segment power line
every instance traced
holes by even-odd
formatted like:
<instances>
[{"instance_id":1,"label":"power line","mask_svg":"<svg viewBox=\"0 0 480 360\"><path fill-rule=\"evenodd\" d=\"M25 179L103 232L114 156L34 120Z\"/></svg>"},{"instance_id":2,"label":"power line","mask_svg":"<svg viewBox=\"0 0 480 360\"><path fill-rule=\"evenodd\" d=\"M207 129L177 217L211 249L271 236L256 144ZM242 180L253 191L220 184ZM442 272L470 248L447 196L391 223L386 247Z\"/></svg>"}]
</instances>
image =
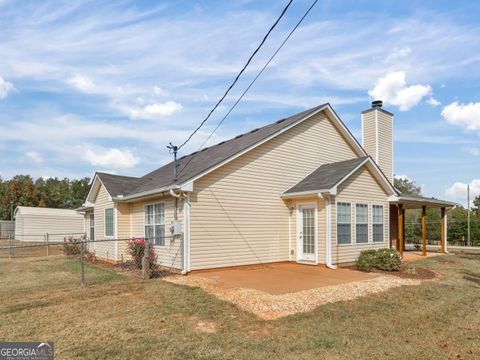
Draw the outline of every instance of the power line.
<instances>
[{"instance_id":1,"label":"power line","mask_svg":"<svg viewBox=\"0 0 480 360\"><path fill-rule=\"evenodd\" d=\"M282 11L280 15L274 23L270 28L260 43L252 54L249 58L244 66L238 74L232 83L220 99L216 104L210 111L207 116L203 119L199 126L192 132L185 142L178 146L178 150L182 148L185 144L189 142L191 139L205 123L209 119L212 114L218 107L225 98L230 91L237 82L252 60L254 56L255 56L266 41L270 34L277 25L282 18L293 1L294 0L290 0Z\"/></svg>"},{"instance_id":2,"label":"power line","mask_svg":"<svg viewBox=\"0 0 480 360\"><path fill-rule=\"evenodd\" d=\"M295 26L290 32L277 49L265 64L259 72L228 111L202 144L197 151L198 152L209 140L239 103L268 66L289 39L297 29L319 0L315 0ZM178 177L193 159L195 154L190 157L190 158L184 166L180 170L178 173Z\"/></svg>"}]
</instances>

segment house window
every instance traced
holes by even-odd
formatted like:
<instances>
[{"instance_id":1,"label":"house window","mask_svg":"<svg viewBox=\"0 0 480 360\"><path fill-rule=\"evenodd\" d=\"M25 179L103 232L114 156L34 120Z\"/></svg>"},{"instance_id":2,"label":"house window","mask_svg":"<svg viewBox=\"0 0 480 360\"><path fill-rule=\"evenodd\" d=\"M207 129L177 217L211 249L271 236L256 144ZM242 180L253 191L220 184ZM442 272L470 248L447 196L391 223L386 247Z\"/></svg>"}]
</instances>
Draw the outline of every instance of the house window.
<instances>
[{"instance_id":1,"label":"house window","mask_svg":"<svg viewBox=\"0 0 480 360\"><path fill-rule=\"evenodd\" d=\"M159 204L147 205L145 207L145 238L151 241L156 245L163 246L165 245L165 207L164 203L157 203Z\"/></svg>"},{"instance_id":2,"label":"house window","mask_svg":"<svg viewBox=\"0 0 480 360\"><path fill-rule=\"evenodd\" d=\"M90 240L94 240L95 238L95 227L94 214L90 214L89 218L90 234Z\"/></svg>"},{"instance_id":3,"label":"house window","mask_svg":"<svg viewBox=\"0 0 480 360\"><path fill-rule=\"evenodd\" d=\"M372 210L372 217L373 237L373 241L376 242L383 242L384 240L384 223L383 218L384 214L382 205L373 205Z\"/></svg>"},{"instance_id":4,"label":"house window","mask_svg":"<svg viewBox=\"0 0 480 360\"><path fill-rule=\"evenodd\" d=\"M104 235L109 237L113 237L114 235L114 209L112 208L108 208L104 210L104 224L105 228Z\"/></svg>"},{"instance_id":5,"label":"house window","mask_svg":"<svg viewBox=\"0 0 480 360\"><path fill-rule=\"evenodd\" d=\"M341 245L342 244L351 244L351 203L346 203L338 202L337 205L337 243Z\"/></svg>"},{"instance_id":6,"label":"house window","mask_svg":"<svg viewBox=\"0 0 480 360\"><path fill-rule=\"evenodd\" d=\"M368 204L356 204L356 243L368 243Z\"/></svg>"}]
</instances>

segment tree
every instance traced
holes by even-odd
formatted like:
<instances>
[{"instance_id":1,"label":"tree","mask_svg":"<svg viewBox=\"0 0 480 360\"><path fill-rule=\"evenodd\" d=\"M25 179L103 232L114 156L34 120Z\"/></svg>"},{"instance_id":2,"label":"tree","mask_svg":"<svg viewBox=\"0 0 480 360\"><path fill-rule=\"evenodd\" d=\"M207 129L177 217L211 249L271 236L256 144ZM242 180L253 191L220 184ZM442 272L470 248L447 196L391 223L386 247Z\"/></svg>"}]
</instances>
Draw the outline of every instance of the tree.
<instances>
[{"instance_id":1,"label":"tree","mask_svg":"<svg viewBox=\"0 0 480 360\"><path fill-rule=\"evenodd\" d=\"M60 208L76 208L82 205L88 193L90 179L87 177L76 180L52 178L45 179L40 177L35 181L28 175L18 175L9 180L5 181L0 177L0 219L9 220L11 215L11 207L26 206Z\"/></svg>"},{"instance_id":2,"label":"tree","mask_svg":"<svg viewBox=\"0 0 480 360\"><path fill-rule=\"evenodd\" d=\"M477 196L473 201L473 205L472 211L478 216L476 217L480 217L480 196Z\"/></svg>"},{"instance_id":3,"label":"tree","mask_svg":"<svg viewBox=\"0 0 480 360\"><path fill-rule=\"evenodd\" d=\"M394 178L394 185L402 194L415 195L421 195L421 187L416 185L415 182L406 178Z\"/></svg>"}]
</instances>

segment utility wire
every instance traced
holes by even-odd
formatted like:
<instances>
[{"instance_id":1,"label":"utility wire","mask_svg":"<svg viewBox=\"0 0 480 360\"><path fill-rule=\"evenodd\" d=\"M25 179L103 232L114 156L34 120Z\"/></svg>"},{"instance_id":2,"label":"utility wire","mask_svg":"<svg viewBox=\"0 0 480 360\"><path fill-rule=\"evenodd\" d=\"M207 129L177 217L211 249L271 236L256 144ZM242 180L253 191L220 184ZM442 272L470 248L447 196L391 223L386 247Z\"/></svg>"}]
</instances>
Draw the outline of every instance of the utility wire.
<instances>
[{"instance_id":1,"label":"utility wire","mask_svg":"<svg viewBox=\"0 0 480 360\"><path fill-rule=\"evenodd\" d=\"M284 40L255 77L228 111L207 138L202 144L197 151L198 153L218 129L243 98L257 80L268 66L273 60L278 53L297 29L319 0L315 0L309 8ZM178 178L183 171L194 158L195 154L193 154L184 166L180 169L178 173Z\"/></svg>"},{"instance_id":2,"label":"utility wire","mask_svg":"<svg viewBox=\"0 0 480 360\"><path fill-rule=\"evenodd\" d=\"M182 148L185 144L189 142L194 135L196 134L222 102L237 82L252 60L255 55L256 55L267 39L272 31L277 25L282 18L293 1L294 0L290 0L282 11L280 15L274 23L270 28L267 33L262 40L239 73L223 95L213 108L212 108L208 114L202 121L198 127L192 132L185 142L178 146L178 150Z\"/></svg>"}]
</instances>

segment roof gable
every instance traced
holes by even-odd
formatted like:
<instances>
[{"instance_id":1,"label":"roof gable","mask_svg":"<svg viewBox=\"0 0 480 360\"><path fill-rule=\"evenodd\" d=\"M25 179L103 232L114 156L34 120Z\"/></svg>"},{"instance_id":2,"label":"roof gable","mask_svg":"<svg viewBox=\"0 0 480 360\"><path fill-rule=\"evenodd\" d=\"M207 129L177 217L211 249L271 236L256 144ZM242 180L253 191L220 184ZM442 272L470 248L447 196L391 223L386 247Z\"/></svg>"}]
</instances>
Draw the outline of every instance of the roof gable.
<instances>
[{"instance_id":1,"label":"roof gable","mask_svg":"<svg viewBox=\"0 0 480 360\"><path fill-rule=\"evenodd\" d=\"M365 157L356 158L338 162L326 164L322 165L295 185L283 193L281 197L288 198L304 195L327 192L336 195L337 187L349 178L359 169L364 166L369 167L374 177L387 192L391 195L397 193L392 185L371 158L369 155Z\"/></svg>"}]
</instances>

